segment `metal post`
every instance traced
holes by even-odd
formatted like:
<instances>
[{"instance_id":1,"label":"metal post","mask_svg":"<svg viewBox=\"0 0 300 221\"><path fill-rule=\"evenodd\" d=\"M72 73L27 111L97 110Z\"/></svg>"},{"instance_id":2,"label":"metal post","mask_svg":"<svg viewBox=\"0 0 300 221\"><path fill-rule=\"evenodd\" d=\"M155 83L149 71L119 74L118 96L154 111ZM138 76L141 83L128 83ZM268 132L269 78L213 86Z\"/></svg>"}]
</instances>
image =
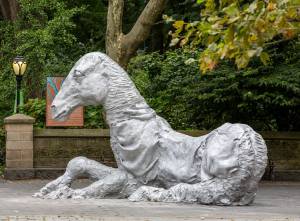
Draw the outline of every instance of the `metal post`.
<instances>
[{"instance_id":1,"label":"metal post","mask_svg":"<svg viewBox=\"0 0 300 221\"><path fill-rule=\"evenodd\" d=\"M21 86L22 77L23 76L20 75L16 76L17 86L17 96L16 109L16 113L19 113L20 100L20 96Z\"/></svg>"}]
</instances>

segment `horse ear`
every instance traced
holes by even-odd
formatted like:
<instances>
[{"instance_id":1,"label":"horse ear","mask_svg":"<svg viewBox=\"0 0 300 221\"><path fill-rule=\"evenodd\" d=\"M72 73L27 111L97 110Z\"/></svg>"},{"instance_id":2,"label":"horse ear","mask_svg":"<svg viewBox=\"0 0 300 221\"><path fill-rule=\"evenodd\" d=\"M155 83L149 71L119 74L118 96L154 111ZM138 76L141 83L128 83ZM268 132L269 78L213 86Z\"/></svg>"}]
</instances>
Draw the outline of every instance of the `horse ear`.
<instances>
[{"instance_id":1,"label":"horse ear","mask_svg":"<svg viewBox=\"0 0 300 221\"><path fill-rule=\"evenodd\" d=\"M103 59L99 59L101 60L94 66L99 70L104 71L102 73L106 72L105 70L106 70L108 65ZM107 75L108 77L108 74L106 73ZM98 57L100 58L100 56Z\"/></svg>"}]
</instances>

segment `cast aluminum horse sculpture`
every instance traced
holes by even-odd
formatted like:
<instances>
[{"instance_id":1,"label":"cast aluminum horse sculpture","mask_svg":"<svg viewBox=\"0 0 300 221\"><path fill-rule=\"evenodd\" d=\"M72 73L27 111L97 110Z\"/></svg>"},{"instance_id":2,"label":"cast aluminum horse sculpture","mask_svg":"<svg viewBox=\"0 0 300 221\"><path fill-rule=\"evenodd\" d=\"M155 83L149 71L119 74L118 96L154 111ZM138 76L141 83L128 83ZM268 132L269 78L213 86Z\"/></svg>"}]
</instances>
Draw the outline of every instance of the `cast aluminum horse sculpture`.
<instances>
[{"instance_id":1,"label":"cast aluminum horse sculpture","mask_svg":"<svg viewBox=\"0 0 300 221\"><path fill-rule=\"evenodd\" d=\"M104 54L96 52L84 55L75 65L64 82L62 87L52 104L52 114L54 119L63 120L79 105L103 105L106 111L107 121L110 127L111 145L119 168L111 168L93 160L82 157L77 157L69 162L65 174L51 182L34 195L43 198L102 198L112 196L123 198L128 198L132 201L193 202L204 204L227 205L247 205L253 202L257 189L257 185L265 170L267 159L267 151L265 143L261 136L247 125L226 123L205 136L197 137L191 137L174 131L165 120L157 115L154 110L149 107L138 91L126 72L116 63ZM75 189L69 188L73 180L84 174L96 181L84 189Z\"/></svg>"}]
</instances>

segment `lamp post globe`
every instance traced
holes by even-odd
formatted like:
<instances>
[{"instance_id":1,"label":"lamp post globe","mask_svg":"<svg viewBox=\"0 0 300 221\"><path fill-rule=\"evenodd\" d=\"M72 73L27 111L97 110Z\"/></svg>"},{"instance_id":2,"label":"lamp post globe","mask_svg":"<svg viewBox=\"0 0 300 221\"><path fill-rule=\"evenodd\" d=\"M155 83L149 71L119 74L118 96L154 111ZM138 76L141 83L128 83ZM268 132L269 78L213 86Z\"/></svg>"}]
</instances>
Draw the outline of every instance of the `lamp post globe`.
<instances>
[{"instance_id":1,"label":"lamp post globe","mask_svg":"<svg viewBox=\"0 0 300 221\"><path fill-rule=\"evenodd\" d=\"M16 77L17 87L16 111L18 113L19 113L20 97L21 85L22 79L27 67L27 63L24 57L20 56L18 56L14 58L12 66L13 66L14 73Z\"/></svg>"}]
</instances>

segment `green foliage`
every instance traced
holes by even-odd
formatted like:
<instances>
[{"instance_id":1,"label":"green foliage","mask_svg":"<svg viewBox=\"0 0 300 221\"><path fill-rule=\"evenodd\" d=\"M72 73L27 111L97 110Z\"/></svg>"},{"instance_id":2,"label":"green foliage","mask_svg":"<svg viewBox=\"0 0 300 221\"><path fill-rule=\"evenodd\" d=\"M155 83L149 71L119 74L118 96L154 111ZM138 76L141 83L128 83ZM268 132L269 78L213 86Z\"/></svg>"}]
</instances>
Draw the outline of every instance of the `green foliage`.
<instances>
[{"instance_id":1,"label":"green foliage","mask_svg":"<svg viewBox=\"0 0 300 221\"><path fill-rule=\"evenodd\" d=\"M73 60L80 56L80 46L73 32L75 25L72 18L82 12L83 8L68 8L64 2L59 0L50 1L38 0L20 0L21 10L19 14L19 18L15 25L15 37L16 43L15 53L23 55L26 55L29 65L25 80L28 86L32 90L27 93L36 97L41 97L41 95L44 90L44 84L46 76L61 75L66 75L73 64Z\"/></svg>"},{"instance_id":2,"label":"green foliage","mask_svg":"<svg viewBox=\"0 0 300 221\"><path fill-rule=\"evenodd\" d=\"M170 44L174 45L178 44L181 46L188 44L194 48L198 47L206 49L200 54L200 69L204 72L214 69L221 59L233 59L239 69L244 68L249 64L251 58L256 57L260 58L261 61L265 66L270 60L269 54L264 50L269 42L274 39L290 39L294 37L299 33L300 25L299 0L272 0L268 1L260 0L254 0L250 1L246 0L226 0L222 1L210 0L198 1L201 4L205 3L200 17L196 21L190 22L185 22L182 20L177 20L173 25L176 30L172 33L173 40Z\"/></svg>"},{"instance_id":3,"label":"green foliage","mask_svg":"<svg viewBox=\"0 0 300 221\"><path fill-rule=\"evenodd\" d=\"M107 0L79 0L75 1L71 0L67 0L65 1L69 9L70 8L74 7L81 8L85 8L81 13L74 16L73 20L76 25L74 29L74 33L81 45L87 51L101 50L101 51L105 50L105 44L107 8L108 2Z\"/></svg>"},{"instance_id":4,"label":"green foliage","mask_svg":"<svg viewBox=\"0 0 300 221\"><path fill-rule=\"evenodd\" d=\"M124 33L128 33L131 29L135 23L140 14L144 8L145 6L145 0L125 0L124 3L123 22L123 31Z\"/></svg>"},{"instance_id":5,"label":"green foliage","mask_svg":"<svg viewBox=\"0 0 300 221\"><path fill-rule=\"evenodd\" d=\"M0 76L0 83L1 81L0 88L1 91L0 96L0 125L3 125L3 118L11 114L13 110L14 104L15 81L14 77L12 73L12 69L11 65L13 56L12 57L13 49L12 45L13 41L12 42L13 36L13 27L10 23L6 22L0 21Z\"/></svg>"},{"instance_id":6,"label":"green foliage","mask_svg":"<svg viewBox=\"0 0 300 221\"><path fill-rule=\"evenodd\" d=\"M190 43L198 52L178 50L161 55L156 53L136 57L128 68L137 85L150 104L177 129L198 128L213 128L226 121L250 123L254 128L277 130L299 130L299 117L296 112L299 107L299 41L287 41L280 43L268 42L264 44L274 31L285 25L296 25L299 18L295 10L298 0L270 1L254 0L239 1L240 5L235 4L237 0L228 1L198 0L176 0L168 2L165 13L179 21L174 23L178 36L174 36L173 43L182 45ZM14 23L0 20L0 119L12 114L15 91L15 79L12 73L11 59L18 54L23 55L27 58L29 66L24 80L25 98L40 98L27 101L22 112L37 118L36 127L45 127L45 100L46 76L65 76L78 58L87 51L96 50L103 50L105 46L106 18L108 0L80 0L76 1L66 0L19 0L21 8L18 20ZM124 22L123 27L125 34L130 30L145 5L145 0L125 0ZM85 127L90 128L105 127L101 108L87 107L85 111ZM204 60L210 58L204 62L204 69L217 67L217 62L221 63L217 69L206 76L200 76L197 61L199 57ZM236 60L242 66L250 61L249 67L243 71L237 71L232 64L222 62L223 55ZM165 43L169 40L167 36L170 26L157 21ZM290 29L281 29L280 36L275 37L275 42L282 41L281 36L290 37L296 34ZM268 66L262 67L258 61L259 57ZM290 9L284 5L292 3L296 6ZM207 48L202 54L198 51ZM200 21L200 10L202 13Z\"/></svg>"},{"instance_id":7,"label":"green foliage","mask_svg":"<svg viewBox=\"0 0 300 221\"><path fill-rule=\"evenodd\" d=\"M173 19L180 20L188 21L195 20L199 18L199 10L201 9L201 5L197 4L194 0L171 0L173 1L168 1L167 4L164 14L169 15L171 15Z\"/></svg>"},{"instance_id":8,"label":"green foliage","mask_svg":"<svg viewBox=\"0 0 300 221\"><path fill-rule=\"evenodd\" d=\"M84 123L84 127L87 128L107 128L107 124L105 123L104 116L104 112L102 107L101 107L87 106L89 107L85 107Z\"/></svg>"},{"instance_id":9,"label":"green foliage","mask_svg":"<svg viewBox=\"0 0 300 221\"><path fill-rule=\"evenodd\" d=\"M162 55L155 53L135 57L129 66L129 71L137 86L150 105L176 129L212 129L226 122L237 122L249 124L257 130L300 130L300 118L299 114L300 104L300 56L298 52L300 48L299 41L291 41L277 46L273 51L269 51L275 64L262 67L258 61L253 61L248 68L242 71L237 71L231 63L224 63L214 70L204 75L200 75L196 60L200 53L181 49L169 51Z\"/></svg>"},{"instance_id":10,"label":"green foliage","mask_svg":"<svg viewBox=\"0 0 300 221\"><path fill-rule=\"evenodd\" d=\"M66 75L77 58L85 52L73 33L75 25L72 20L74 16L80 14L83 9L78 7L68 8L64 2L60 0L47 1L43 0L20 0L20 9L19 16L16 22L0 21L0 62L1 66L0 79L1 83L0 87L1 93L0 97L1 119L5 116L11 114L13 107L15 88L15 81L11 67L12 59L17 55L24 55L28 63L28 68L23 80L26 97L30 98L43 97L46 83L46 76Z\"/></svg>"},{"instance_id":11,"label":"green foliage","mask_svg":"<svg viewBox=\"0 0 300 221\"><path fill-rule=\"evenodd\" d=\"M46 102L44 99L40 99L36 98L37 99L30 99L22 106L21 107L20 112L22 112L24 114L32 117L35 118L35 122L34 126L40 128L41 128L45 127L46 113Z\"/></svg>"},{"instance_id":12,"label":"green foliage","mask_svg":"<svg viewBox=\"0 0 300 221\"><path fill-rule=\"evenodd\" d=\"M1 175L3 170L3 166L5 162L5 134L4 129L1 128L0 131L0 177Z\"/></svg>"},{"instance_id":13,"label":"green foliage","mask_svg":"<svg viewBox=\"0 0 300 221\"><path fill-rule=\"evenodd\" d=\"M21 108L21 112L32 117L36 119L34 127L43 128L46 126L46 101L43 99L29 99L27 103L24 104ZM96 107L90 106L85 108L84 113L84 128L107 128L107 126L104 121L102 113L103 113L103 109L99 107Z\"/></svg>"}]
</instances>

